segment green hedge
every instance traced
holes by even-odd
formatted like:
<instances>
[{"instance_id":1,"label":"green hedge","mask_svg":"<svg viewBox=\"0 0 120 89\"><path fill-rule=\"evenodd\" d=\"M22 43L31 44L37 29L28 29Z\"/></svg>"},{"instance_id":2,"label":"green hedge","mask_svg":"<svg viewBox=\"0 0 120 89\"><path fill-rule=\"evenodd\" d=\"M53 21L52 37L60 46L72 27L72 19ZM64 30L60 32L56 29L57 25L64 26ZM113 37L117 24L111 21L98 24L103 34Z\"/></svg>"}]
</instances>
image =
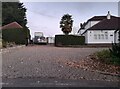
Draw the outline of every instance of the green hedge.
<instances>
[{"instance_id":1,"label":"green hedge","mask_svg":"<svg viewBox=\"0 0 120 89\"><path fill-rule=\"evenodd\" d=\"M26 37L27 32L26 34L26 29L3 29L2 32L2 39L7 42L15 42L17 44L25 44L27 40L26 41L27 35Z\"/></svg>"},{"instance_id":2,"label":"green hedge","mask_svg":"<svg viewBox=\"0 0 120 89\"><path fill-rule=\"evenodd\" d=\"M68 35L55 35L55 46L62 46L66 45L64 46L75 45L84 45L85 43L85 38L86 37L82 36Z\"/></svg>"}]
</instances>

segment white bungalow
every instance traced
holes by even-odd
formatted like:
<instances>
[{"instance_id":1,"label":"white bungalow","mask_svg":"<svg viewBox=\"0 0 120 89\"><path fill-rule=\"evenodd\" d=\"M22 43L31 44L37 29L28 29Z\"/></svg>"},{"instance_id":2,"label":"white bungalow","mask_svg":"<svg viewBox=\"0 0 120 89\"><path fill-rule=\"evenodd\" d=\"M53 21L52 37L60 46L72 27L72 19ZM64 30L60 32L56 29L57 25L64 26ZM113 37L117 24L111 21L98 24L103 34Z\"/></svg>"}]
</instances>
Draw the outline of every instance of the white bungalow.
<instances>
[{"instance_id":1,"label":"white bungalow","mask_svg":"<svg viewBox=\"0 0 120 89\"><path fill-rule=\"evenodd\" d=\"M48 44L54 44L55 42L55 37L47 37L47 40Z\"/></svg>"},{"instance_id":2,"label":"white bungalow","mask_svg":"<svg viewBox=\"0 0 120 89\"><path fill-rule=\"evenodd\" d=\"M78 34L81 35L85 36L85 43L88 44L105 44L118 43L118 31L120 28L120 17L111 16L109 10L107 16L95 16L88 20L86 23L82 24L81 23L81 28L79 29Z\"/></svg>"}]
</instances>

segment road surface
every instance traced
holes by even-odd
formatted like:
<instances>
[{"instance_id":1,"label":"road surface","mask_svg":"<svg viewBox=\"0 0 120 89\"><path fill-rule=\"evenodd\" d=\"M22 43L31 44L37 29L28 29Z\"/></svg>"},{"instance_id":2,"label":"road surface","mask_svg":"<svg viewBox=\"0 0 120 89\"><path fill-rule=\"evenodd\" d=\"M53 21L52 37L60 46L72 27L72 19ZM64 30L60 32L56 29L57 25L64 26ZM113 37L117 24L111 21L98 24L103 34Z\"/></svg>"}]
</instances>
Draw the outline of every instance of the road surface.
<instances>
[{"instance_id":1,"label":"road surface","mask_svg":"<svg viewBox=\"0 0 120 89\"><path fill-rule=\"evenodd\" d=\"M34 45L36 46L31 46L15 48L11 49L4 49L2 52L2 76L3 81L2 83L3 87L24 87L28 86L37 87L46 87L53 86L58 87L65 86L69 87L73 86L80 87L118 87L119 77L116 76L106 75L96 72L91 72L93 71L86 70L79 68L73 68L64 64L67 62L72 61L79 61L82 59L84 59L89 55L97 51L102 50L102 48L69 48L48 46Z\"/></svg>"}]
</instances>

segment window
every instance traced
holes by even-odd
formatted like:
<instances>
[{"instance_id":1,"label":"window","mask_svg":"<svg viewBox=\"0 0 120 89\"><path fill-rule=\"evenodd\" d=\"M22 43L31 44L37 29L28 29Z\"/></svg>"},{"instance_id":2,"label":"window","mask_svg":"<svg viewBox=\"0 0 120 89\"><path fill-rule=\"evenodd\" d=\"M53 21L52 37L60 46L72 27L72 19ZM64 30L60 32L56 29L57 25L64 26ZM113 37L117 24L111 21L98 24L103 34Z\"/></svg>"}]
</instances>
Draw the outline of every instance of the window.
<instances>
[{"instance_id":1,"label":"window","mask_svg":"<svg viewBox=\"0 0 120 89\"><path fill-rule=\"evenodd\" d=\"M108 39L108 32L105 32L105 39Z\"/></svg>"},{"instance_id":2,"label":"window","mask_svg":"<svg viewBox=\"0 0 120 89\"><path fill-rule=\"evenodd\" d=\"M106 33L100 33L96 34L98 33L94 34L94 39L102 40L107 39L108 39L108 32L104 32Z\"/></svg>"},{"instance_id":3,"label":"window","mask_svg":"<svg viewBox=\"0 0 120 89\"><path fill-rule=\"evenodd\" d=\"M109 35L112 36L113 36L113 34Z\"/></svg>"},{"instance_id":4,"label":"window","mask_svg":"<svg viewBox=\"0 0 120 89\"><path fill-rule=\"evenodd\" d=\"M104 34L101 34L101 39L104 39Z\"/></svg>"},{"instance_id":5,"label":"window","mask_svg":"<svg viewBox=\"0 0 120 89\"><path fill-rule=\"evenodd\" d=\"M97 39L97 35L95 33L94 35L94 39Z\"/></svg>"},{"instance_id":6,"label":"window","mask_svg":"<svg viewBox=\"0 0 120 89\"><path fill-rule=\"evenodd\" d=\"M101 39L101 37L99 33L98 35L98 39Z\"/></svg>"},{"instance_id":7,"label":"window","mask_svg":"<svg viewBox=\"0 0 120 89\"><path fill-rule=\"evenodd\" d=\"M108 39L108 35L106 33L105 35L105 39Z\"/></svg>"}]
</instances>

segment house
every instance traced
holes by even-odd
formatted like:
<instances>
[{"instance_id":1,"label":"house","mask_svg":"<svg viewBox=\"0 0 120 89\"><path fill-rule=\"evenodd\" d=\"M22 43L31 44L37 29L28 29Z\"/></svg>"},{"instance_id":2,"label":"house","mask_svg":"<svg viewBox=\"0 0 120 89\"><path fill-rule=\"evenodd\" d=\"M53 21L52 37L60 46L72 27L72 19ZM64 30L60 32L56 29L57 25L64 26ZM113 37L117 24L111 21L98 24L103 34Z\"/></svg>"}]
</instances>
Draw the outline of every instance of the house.
<instances>
[{"instance_id":1,"label":"house","mask_svg":"<svg viewBox=\"0 0 120 89\"><path fill-rule=\"evenodd\" d=\"M2 46L2 30L5 29L20 28L24 28L16 22L12 22L8 24L3 26L0 26L0 49Z\"/></svg>"},{"instance_id":2,"label":"house","mask_svg":"<svg viewBox=\"0 0 120 89\"><path fill-rule=\"evenodd\" d=\"M19 28L23 28L21 25L16 22L11 22L13 23L10 23L6 25L2 26L1 30L2 29L6 29Z\"/></svg>"},{"instance_id":3,"label":"house","mask_svg":"<svg viewBox=\"0 0 120 89\"><path fill-rule=\"evenodd\" d=\"M105 44L118 43L118 31L120 28L120 22L119 24L120 20L120 17L112 16L109 11L108 12L107 16L95 16L91 18L85 23L81 24L81 27L78 32L79 35L85 36L85 43L88 44Z\"/></svg>"},{"instance_id":4,"label":"house","mask_svg":"<svg viewBox=\"0 0 120 89\"><path fill-rule=\"evenodd\" d=\"M2 35L1 36L2 40L6 41L4 42L9 42L9 44L12 44L13 42L17 44L27 44L28 43L27 38L25 33L24 35L25 32L22 26L16 22L12 22L8 24L3 26L0 28Z\"/></svg>"},{"instance_id":5,"label":"house","mask_svg":"<svg viewBox=\"0 0 120 89\"><path fill-rule=\"evenodd\" d=\"M23 28L21 25L16 22L12 22L8 24L0 27L0 39L2 39L2 30L4 29L8 29L19 28Z\"/></svg>"},{"instance_id":6,"label":"house","mask_svg":"<svg viewBox=\"0 0 120 89\"><path fill-rule=\"evenodd\" d=\"M47 37L47 43L50 44L54 44L55 42L55 37Z\"/></svg>"}]
</instances>

